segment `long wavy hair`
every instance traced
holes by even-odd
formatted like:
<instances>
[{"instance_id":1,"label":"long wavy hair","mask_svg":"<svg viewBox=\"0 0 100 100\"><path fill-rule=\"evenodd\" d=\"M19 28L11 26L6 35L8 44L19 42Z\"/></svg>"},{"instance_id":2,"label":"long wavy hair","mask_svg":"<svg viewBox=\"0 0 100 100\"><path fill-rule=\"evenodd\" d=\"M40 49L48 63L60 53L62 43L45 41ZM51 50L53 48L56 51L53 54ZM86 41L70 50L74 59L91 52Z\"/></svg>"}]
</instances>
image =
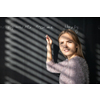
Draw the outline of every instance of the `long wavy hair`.
<instances>
[{"instance_id":1,"label":"long wavy hair","mask_svg":"<svg viewBox=\"0 0 100 100\"><path fill-rule=\"evenodd\" d=\"M73 39L74 42L77 46L76 55L80 56L80 57L84 58L83 52L82 51L82 47L77 35L74 31L70 29L67 29L63 31L59 34L58 39L58 43L59 41L59 39L61 35L66 33L70 35ZM64 56L67 58L65 55Z\"/></svg>"}]
</instances>

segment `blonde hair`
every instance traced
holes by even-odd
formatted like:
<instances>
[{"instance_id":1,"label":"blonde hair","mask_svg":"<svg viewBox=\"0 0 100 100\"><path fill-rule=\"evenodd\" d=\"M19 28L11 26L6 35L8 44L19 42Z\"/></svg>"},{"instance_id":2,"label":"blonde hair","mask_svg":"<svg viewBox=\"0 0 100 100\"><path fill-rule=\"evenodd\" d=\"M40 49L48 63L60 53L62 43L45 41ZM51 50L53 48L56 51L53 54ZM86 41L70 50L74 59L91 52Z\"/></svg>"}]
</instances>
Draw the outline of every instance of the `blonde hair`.
<instances>
[{"instance_id":1,"label":"blonde hair","mask_svg":"<svg viewBox=\"0 0 100 100\"><path fill-rule=\"evenodd\" d=\"M77 49L76 54L77 55L83 58L84 58L83 52L82 51L82 47L77 35L74 31L70 29L67 29L63 31L59 34L58 39L58 43L59 41L59 39L61 35L66 33L70 35L73 39L74 43L77 45Z\"/></svg>"}]
</instances>

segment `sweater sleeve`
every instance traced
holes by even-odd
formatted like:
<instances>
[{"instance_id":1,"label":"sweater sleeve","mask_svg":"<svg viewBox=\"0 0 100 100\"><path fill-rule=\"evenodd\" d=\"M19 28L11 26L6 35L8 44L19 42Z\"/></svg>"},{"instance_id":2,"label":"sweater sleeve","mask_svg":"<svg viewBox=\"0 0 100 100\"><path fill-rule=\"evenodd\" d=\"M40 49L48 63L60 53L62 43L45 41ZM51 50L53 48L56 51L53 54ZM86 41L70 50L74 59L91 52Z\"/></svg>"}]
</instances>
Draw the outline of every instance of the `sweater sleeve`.
<instances>
[{"instance_id":1,"label":"sweater sleeve","mask_svg":"<svg viewBox=\"0 0 100 100\"><path fill-rule=\"evenodd\" d=\"M55 61L54 60L47 62L46 63L46 69L51 72L54 73L60 73L64 66L64 63L65 61L57 63L53 62Z\"/></svg>"}]
</instances>

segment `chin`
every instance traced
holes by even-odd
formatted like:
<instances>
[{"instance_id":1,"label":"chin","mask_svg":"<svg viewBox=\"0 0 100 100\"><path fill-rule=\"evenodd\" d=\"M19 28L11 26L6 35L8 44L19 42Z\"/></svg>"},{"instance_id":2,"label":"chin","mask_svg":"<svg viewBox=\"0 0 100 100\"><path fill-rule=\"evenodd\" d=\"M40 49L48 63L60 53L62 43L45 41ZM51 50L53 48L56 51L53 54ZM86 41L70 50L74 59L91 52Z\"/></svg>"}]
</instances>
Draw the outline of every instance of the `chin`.
<instances>
[{"instance_id":1,"label":"chin","mask_svg":"<svg viewBox=\"0 0 100 100\"><path fill-rule=\"evenodd\" d=\"M73 54L67 53L62 53L66 56L72 55Z\"/></svg>"},{"instance_id":2,"label":"chin","mask_svg":"<svg viewBox=\"0 0 100 100\"><path fill-rule=\"evenodd\" d=\"M64 56L72 56L74 54L70 53L63 53Z\"/></svg>"}]
</instances>

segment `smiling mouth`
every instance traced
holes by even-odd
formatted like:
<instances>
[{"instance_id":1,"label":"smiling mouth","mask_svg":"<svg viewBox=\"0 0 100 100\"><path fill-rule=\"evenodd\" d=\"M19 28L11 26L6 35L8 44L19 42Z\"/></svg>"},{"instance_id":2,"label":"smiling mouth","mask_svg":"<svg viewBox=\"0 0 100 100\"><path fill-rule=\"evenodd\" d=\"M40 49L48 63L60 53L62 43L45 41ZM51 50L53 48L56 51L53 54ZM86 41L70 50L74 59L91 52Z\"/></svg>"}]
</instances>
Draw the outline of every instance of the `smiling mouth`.
<instances>
[{"instance_id":1,"label":"smiling mouth","mask_svg":"<svg viewBox=\"0 0 100 100\"><path fill-rule=\"evenodd\" d=\"M66 52L67 52L70 50L68 49L63 50Z\"/></svg>"}]
</instances>

